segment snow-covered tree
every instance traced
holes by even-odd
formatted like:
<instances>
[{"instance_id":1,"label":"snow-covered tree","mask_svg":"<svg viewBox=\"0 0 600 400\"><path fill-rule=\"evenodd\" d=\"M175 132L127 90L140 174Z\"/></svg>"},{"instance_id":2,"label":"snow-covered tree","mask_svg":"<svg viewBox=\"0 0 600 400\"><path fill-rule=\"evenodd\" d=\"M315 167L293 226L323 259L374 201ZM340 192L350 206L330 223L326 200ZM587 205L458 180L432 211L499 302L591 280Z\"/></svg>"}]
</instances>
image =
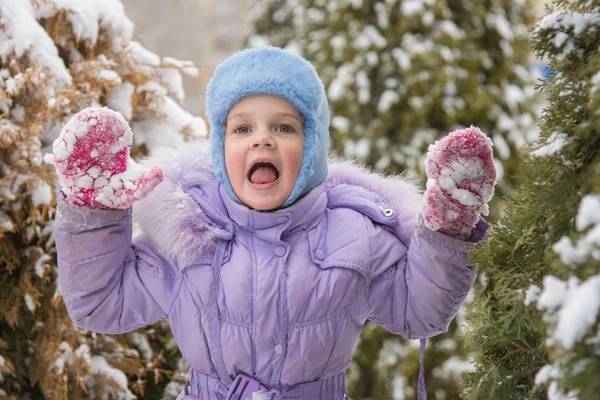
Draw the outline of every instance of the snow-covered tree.
<instances>
[{"instance_id":1,"label":"snow-covered tree","mask_svg":"<svg viewBox=\"0 0 600 400\"><path fill-rule=\"evenodd\" d=\"M538 139L537 119L543 98L535 89L536 81L528 69L530 55L529 30L534 23L534 8L530 1L478 0L452 1L418 0L263 0L256 3L251 13L254 29L248 40L248 46L276 45L297 52L312 62L325 83L332 112L332 149L348 157L356 158L377 170L394 173L407 172L424 177L423 159L427 146L456 128L477 125L493 139L499 177L496 200L511 190L511 177L521 168L517 149ZM367 329L361 337L350 376L350 396L356 399L414 399L418 372L418 347L380 331ZM448 334L431 339L425 358L428 393L432 397L458 399L458 384L461 373L472 368L456 335L463 330L454 322ZM491 211L494 217L498 208L493 202Z\"/></svg>"},{"instance_id":2,"label":"snow-covered tree","mask_svg":"<svg viewBox=\"0 0 600 400\"><path fill-rule=\"evenodd\" d=\"M41 161L63 126L74 113L88 106L107 106L120 112L131 124L134 134L133 157L145 156L157 146L183 143L187 138L207 135L204 121L187 113L180 105L184 99L180 74L198 75L193 64L155 55L133 40L134 24L126 17L120 1L86 2L74 0L0 0L0 353L0 397L17 398L127 398L150 393L159 398L176 390L185 367L166 323L120 336L95 335L75 327L67 315L58 286L53 228L56 182L53 168Z\"/></svg>"},{"instance_id":3,"label":"snow-covered tree","mask_svg":"<svg viewBox=\"0 0 600 400\"><path fill-rule=\"evenodd\" d=\"M469 347L475 356L477 371L469 377L464 394L469 399L597 399L600 390L600 241L600 2L592 0L559 0L537 24L532 35L536 55L547 58L552 75L542 87L549 102L540 121L541 141L528 149L526 163L518 177L520 184L507 203L506 211L485 245L473 255L487 277L469 312L472 331L469 336Z\"/></svg>"}]
</instances>

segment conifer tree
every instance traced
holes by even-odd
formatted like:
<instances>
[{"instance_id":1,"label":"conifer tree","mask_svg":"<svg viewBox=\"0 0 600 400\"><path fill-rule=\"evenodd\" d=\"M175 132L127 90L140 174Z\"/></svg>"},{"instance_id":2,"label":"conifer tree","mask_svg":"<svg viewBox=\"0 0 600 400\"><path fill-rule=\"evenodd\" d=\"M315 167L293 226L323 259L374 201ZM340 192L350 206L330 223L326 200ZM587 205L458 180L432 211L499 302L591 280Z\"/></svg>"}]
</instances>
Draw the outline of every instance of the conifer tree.
<instances>
[{"instance_id":1,"label":"conifer tree","mask_svg":"<svg viewBox=\"0 0 600 400\"><path fill-rule=\"evenodd\" d=\"M181 84L181 73L198 74L193 65L153 54L133 40L133 24L125 15L120 0L97 2L38 0L0 0L0 331L0 398L28 398L76 399L83 398L160 398L178 392L185 368L166 322L125 335L111 336L91 333L75 327L66 312L57 279L56 252L53 236L57 182L53 168L41 161L61 129L73 114L88 106L107 106L120 112L129 120L134 132L133 157L144 156L157 145L182 143L186 137L206 135L204 121L185 112L180 106L184 96Z\"/></svg>"},{"instance_id":2,"label":"conifer tree","mask_svg":"<svg viewBox=\"0 0 600 400\"><path fill-rule=\"evenodd\" d=\"M507 203L505 212L487 242L473 254L486 276L486 283L479 291L469 311L469 347L476 360L477 371L468 377L464 390L465 397L475 399L597 399L600 390L600 177L600 3L592 0L555 0L546 16L538 22L532 36L537 56L548 58L551 75L541 89L549 101L540 121L541 141L527 150L526 164L518 177L520 184Z\"/></svg>"},{"instance_id":3,"label":"conifer tree","mask_svg":"<svg viewBox=\"0 0 600 400\"><path fill-rule=\"evenodd\" d=\"M529 48L529 27L535 23L531 1L514 1L354 0L264 0L256 3L251 15L254 27L248 41L249 46L275 45L296 51L312 62L325 84L332 113L331 137L333 150L346 156L359 159L376 170L392 173L408 172L423 178L423 158L429 144L456 128L477 125L492 138L500 178L496 199L511 189L510 177L521 167L517 149L537 139L538 130L535 124L541 105L541 97L535 89L535 80L528 70ZM368 326L361 338L349 376L350 397L360 400L367 399L416 398L418 370L418 349L413 344ZM433 398L457 399L461 372L472 368L457 336L462 330L459 320L451 325L450 332L430 340L425 359L428 394ZM498 207L493 202L491 209L493 218Z\"/></svg>"}]
</instances>

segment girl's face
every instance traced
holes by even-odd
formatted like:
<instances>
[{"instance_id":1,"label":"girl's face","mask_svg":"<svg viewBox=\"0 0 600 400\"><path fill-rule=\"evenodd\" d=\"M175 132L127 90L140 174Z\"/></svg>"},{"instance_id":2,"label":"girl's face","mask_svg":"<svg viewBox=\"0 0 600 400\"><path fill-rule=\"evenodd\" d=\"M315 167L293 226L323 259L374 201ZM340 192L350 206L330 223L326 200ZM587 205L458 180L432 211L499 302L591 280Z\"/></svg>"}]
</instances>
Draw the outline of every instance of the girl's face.
<instances>
[{"instance_id":1,"label":"girl's face","mask_svg":"<svg viewBox=\"0 0 600 400\"><path fill-rule=\"evenodd\" d=\"M227 116L224 143L224 152L227 174L233 190L240 200L250 208L262 211L277 209L287 200L294 186L302 164L304 141L304 125L301 114L283 97L265 94L244 97L231 107Z\"/></svg>"}]
</instances>

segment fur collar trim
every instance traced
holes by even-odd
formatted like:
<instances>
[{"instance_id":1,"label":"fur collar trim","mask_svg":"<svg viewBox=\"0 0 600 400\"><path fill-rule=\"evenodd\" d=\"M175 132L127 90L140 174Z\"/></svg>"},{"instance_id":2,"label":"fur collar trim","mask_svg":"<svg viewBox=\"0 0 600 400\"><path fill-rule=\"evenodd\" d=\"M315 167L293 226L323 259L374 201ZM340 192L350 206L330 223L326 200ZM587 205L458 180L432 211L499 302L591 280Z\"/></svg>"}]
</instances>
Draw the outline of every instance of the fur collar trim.
<instances>
[{"instance_id":1,"label":"fur collar trim","mask_svg":"<svg viewBox=\"0 0 600 400\"><path fill-rule=\"evenodd\" d=\"M186 193L187 189L216 179L212 168L210 150L208 141L196 141L177 148L164 148L156 151L152 157L141 162L146 166L157 165L163 167L164 179L149 195L146 199L136 202L133 208L134 218L143 233L147 235L164 257L181 268L194 262L204 250L213 245L219 239L232 239L229 231L207 222L207 216L192 197ZM343 184L359 186L380 195L396 213L397 219L403 228L399 236L403 239L410 240L420 208L421 190L412 182L400 176L384 177L352 162L331 159L328 176L324 183L326 191Z\"/></svg>"}]
</instances>

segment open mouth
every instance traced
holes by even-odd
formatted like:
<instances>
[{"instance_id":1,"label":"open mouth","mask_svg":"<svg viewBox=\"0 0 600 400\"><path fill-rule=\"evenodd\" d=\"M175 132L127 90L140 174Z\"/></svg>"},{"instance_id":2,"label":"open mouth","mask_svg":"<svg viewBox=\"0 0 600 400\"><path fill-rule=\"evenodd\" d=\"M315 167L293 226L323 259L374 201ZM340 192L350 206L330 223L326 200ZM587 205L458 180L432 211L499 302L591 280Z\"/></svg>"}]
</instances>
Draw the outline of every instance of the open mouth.
<instances>
[{"instance_id":1,"label":"open mouth","mask_svg":"<svg viewBox=\"0 0 600 400\"><path fill-rule=\"evenodd\" d=\"M274 182L279 178L279 172L275 166L271 163L267 161L261 161L253 164L248 173L247 177L250 182L256 184L266 184Z\"/></svg>"}]
</instances>

